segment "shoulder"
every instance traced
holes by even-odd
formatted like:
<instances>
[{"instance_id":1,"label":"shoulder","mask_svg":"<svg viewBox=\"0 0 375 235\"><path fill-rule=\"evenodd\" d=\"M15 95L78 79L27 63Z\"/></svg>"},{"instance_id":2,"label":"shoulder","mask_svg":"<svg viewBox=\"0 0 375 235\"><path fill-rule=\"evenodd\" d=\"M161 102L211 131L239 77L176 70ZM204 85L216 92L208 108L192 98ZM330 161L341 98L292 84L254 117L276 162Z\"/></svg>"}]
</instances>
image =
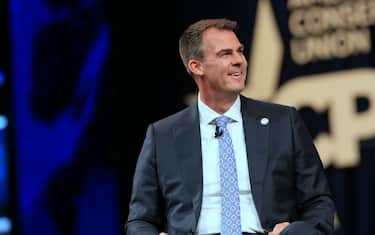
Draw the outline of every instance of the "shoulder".
<instances>
[{"instance_id":1,"label":"shoulder","mask_svg":"<svg viewBox=\"0 0 375 235\"><path fill-rule=\"evenodd\" d=\"M173 126L177 125L182 122L191 122L198 118L198 116L197 103L195 102L189 106L177 112L167 116L152 123L153 126L158 129L162 129L169 128Z\"/></svg>"},{"instance_id":2,"label":"shoulder","mask_svg":"<svg viewBox=\"0 0 375 235\"><path fill-rule=\"evenodd\" d=\"M269 101L263 101L250 98L243 96L241 96L241 102L245 109L253 110L257 110L262 113L275 114L280 114L285 113L285 114L289 113L296 111L295 107L283 104L274 103Z\"/></svg>"}]
</instances>

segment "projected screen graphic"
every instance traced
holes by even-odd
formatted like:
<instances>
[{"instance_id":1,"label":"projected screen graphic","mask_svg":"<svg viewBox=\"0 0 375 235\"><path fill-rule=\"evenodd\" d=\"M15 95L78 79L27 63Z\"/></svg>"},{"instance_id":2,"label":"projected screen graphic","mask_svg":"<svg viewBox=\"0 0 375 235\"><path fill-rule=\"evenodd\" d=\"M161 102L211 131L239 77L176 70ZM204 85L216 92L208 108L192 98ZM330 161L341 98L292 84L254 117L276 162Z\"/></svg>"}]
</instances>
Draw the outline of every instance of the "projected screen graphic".
<instances>
[{"instance_id":1,"label":"projected screen graphic","mask_svg":"<svg viewBox=\"0 0 375 235\"><path fill-rule=\"evenodd\" d=\"M0 235L10 235L11 229L11 222L9 217L10 203L10 193L9 176L9 172L8 168L9 166L8 162L7 139L7 131L8 121L5 115L0 115Z\"/></svg>"},{"instance_id":2,"label":"projected screen graphic","mask_svg":"<svg viewBox=\"0 0 375 235\"><path fill-rule=\"evenodd\" d=\"M11 194L10 188L12 184L10 182L10 164L9 143L10 138L9 137L10 131L9 124L10 106L11 102L10 97L10 76L9 69L10 65L8 27L8 1L0 1L0 54L0 235L13 235L12 230L12 220L13 222L11 203L11 199L14 198Z\"/></svg>"}]
</instances>

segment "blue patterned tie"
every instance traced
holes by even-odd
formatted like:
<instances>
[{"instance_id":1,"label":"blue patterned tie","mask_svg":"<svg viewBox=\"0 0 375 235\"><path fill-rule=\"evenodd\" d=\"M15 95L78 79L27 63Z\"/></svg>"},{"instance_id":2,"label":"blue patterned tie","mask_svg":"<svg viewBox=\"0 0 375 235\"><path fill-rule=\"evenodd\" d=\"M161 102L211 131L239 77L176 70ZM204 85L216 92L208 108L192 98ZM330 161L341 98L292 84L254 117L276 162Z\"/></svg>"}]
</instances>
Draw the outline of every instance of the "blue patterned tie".
<instances>
[{"instance_id":1,"label":"blue patterned tie","mask_svg":"<svg viewBox=\"0 0 375 235\"><path fill-rule=\"evenodd\" d=\"M230 119L224 116L220 116L214 120L215 124L218 129L217 132L220 133L219 137L220 171L221 199L221 235L238 235L242 234L241 228L240 209L240 203L238 182L237 175L236 163L234 153L232 141L227 128L227 123L230 122Z\"/></svg>"}]
</instances>

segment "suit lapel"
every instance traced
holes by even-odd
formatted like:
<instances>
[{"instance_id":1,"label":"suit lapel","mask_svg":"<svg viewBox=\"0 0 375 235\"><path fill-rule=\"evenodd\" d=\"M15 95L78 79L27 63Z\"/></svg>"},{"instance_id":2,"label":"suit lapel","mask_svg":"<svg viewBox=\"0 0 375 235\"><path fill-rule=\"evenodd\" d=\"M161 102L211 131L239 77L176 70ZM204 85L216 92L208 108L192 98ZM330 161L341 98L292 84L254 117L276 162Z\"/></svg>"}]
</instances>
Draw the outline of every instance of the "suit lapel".
<instances>
[{"instance_id":1,"label":"suit lapel","mask_svg":"<svg viewBox=\"0 0 375 235\"><path fill-rule=\"evenodd\" d=\"M243 117L243 123L245 135L246 147L250 179L252 192L255 204L259 217L262 218L263 192L263 181L265 174L268 161L268 141L269 129L270 123L264 124L266 123L261 124L261 118L267 118L270 120L269 114L264 112L251 100L241 97L241 110Z\"/></svg>"},{"instance_id":2,"label":"suit lapel","mask_svg":"<svg viewBox=\"0 0 375 235\"><path fill-rule=\"evenodd\" d=\"M203 184L202 161L201 141L198 110L196 102L188 108L188 109L176 125L174 134L175 136L175 146L180 162L180 167L183 181L188 193L191 197L195 215L196 221L197 222L201 208ZM268 161L268 149L269 127L272 121L269 114L261 110L259 106L252 101L241 96L241 110L243 117L243 123L245 136L247 156L252 193L257 211L260 218L262 218L263 192L263 183ZM267 118L271 121L266 125L261 125L261 118Z\"/></svg>"},{"instance_id":3,"label":"suit lapel","mask_svg":"<svg viewBox=\"0 0 375 235\"><path fill-rule=\"evenodd\" d=\"M201 208L203 184L202 161L201 140L197 102L188 108L187 112L179 121L175 129L175 147L179 157L182 176L183 180L189 195L191 195L193 205L196 219L197 222ZM187 197L188 200L191 197Z\"/></svg>"}]
</instances>

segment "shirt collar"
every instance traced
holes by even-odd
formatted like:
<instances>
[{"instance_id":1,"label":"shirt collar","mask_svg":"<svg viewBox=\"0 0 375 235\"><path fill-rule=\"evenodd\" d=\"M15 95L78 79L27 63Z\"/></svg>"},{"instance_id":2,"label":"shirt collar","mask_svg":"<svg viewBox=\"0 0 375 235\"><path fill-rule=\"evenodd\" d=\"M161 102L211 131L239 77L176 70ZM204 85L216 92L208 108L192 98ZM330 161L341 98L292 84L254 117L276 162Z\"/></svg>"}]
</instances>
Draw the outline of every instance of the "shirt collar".
<instances>
[{"instance_id":1,"label":"shirt collar","mask_svg":"<svg viewBox=\"0 0 375 235\"><path fill-rule=\"evenodd\" d=\"M205 104L202 100L201 100L199 92L198 95L198 107L200 122L201 124L208 125L214 119L222 115L216 112ZM228 111L223 114L225 116L231 119L236 122L241 121L242 121L241 111L241 107L240 96L237 96L237 97L235 101Z\"/></svg>"}]
</instances>

